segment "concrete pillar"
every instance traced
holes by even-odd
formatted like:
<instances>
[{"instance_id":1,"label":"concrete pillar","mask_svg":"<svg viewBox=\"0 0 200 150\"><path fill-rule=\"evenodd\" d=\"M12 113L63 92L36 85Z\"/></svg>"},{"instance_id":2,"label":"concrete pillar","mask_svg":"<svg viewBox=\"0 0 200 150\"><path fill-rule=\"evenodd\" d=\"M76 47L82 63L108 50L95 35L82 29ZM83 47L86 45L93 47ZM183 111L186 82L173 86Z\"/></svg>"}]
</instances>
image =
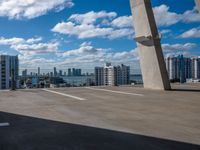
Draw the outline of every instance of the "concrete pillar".
<instances>
[{"instance_id":1,"label":"concrete pillar","mask_svg":"<svg viewBox=\"0 0 200 150\"><path fill-rule=\"evenodd\" d=\"M197 7L200 13L200 0L195 0Z\"/></svg>"},{"instance_id":2,"label":"concrete pillar","mask_svg":"<svg viewBox=\"0 0 200 150\"><path fill-rule=\"evenodd\" d=\"M155 89L166 90L170 90L171 88L168 76L161 46L160 42L160 38L158 33L152 8L150 0L130 0L133 18L134 23L136 40L139 51L140 63L143 79L144 84L144 88Z\"/></svg>"}]
</instances>

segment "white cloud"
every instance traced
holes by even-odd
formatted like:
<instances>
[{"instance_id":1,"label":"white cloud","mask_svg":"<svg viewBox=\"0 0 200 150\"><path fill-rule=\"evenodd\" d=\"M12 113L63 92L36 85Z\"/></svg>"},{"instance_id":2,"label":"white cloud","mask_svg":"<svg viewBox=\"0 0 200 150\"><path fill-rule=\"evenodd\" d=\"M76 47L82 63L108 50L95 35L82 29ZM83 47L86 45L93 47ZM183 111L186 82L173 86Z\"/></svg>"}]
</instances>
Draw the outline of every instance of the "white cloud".
<instances>
[{"instance_id":1,"label":"white cloud","mask_svg":"<svg viewBox=\"0 0 200 150\"><path fill-rule=\"evenodd\" d=\"M124 27L133 27L133 21L132 16L123 16L119 17L115 19L111 22L112 26L121 28Z\"/></svg>"},{"instance_id":2,"label":"white cloud","mask_svg":"<svg viewBox=\"0 0 200 150\"><path fill-rule=\"evenodd\" d=\"M18 44L26 42L25 41L23 38L17 38L15 37L7 39L3 37L0 37L0 45L11 45Z\"/></svg>"},{"instance_id":3,"label":"white cloud","mask_svg":"<svg viewBox=\"0 0 200 150\"><path fill-rule=\"evenodd\" d=\"M45 14L50 11L60 11L67 7L71 7L74 5L72 1L73 0L1 0L0 3L0 16L4 17L8 17L10 19L31 19Z\"/></svg>"},{"instance_id":4,"label":"white cloud","mask_svg":"<svg viewBox=\"0 0 200 150\"><path fill-rule=\"evenodd\" d=\"M175 12L170 11L170 7L164 4L159 6L153 8L153 9L155 16L156 21L158 26L168 26L173 25L180 22L189 23L196 22L200 22L200 15L197 10L196 8L192 9L193 10L188 10L181 14L179 14Z\"/></svg>"},{"instance_id":5,"label":"white cloud","mask_svg":"<svg viewBox=\"0 0 200 150\"><path fill-rule=\"evenodd\" d=\"M129 25L125 27L125 24L122 24L116 28L116 24L111 25L112 23L111 24L112 21L117 22L112 19L116 18L117 14L114 12L104 12L106 11L94 12L92 11L84 14L73 14L73 15L69 17L68 22L63 22L56 24L52 30L54 32L62 34L71 35L77 36L79 39L92 38L97 37L113 39L118 38L125 37L129 37L133 35L134 31L133 32L133 27ZM127 19L122 19L125 20Z\"/></svg>"},{"instance_id":6,"label":"white cloud","mask_svg":"<svg viewBox=\"0 0 200 150\"><path fill-rule=\"evenodd\" d=\"M188 43L184 44L162 44L163 50L168 51L180 51L191 50L197 46L195 43Z\"/></svg>"},{"instance_id":7,"label":"white cloud","mask_svg":"<svg viewBox=\"0 0 200 150\"><path fill-rule=\"evenodd\" d=\"M82 43L78 49L77 49L65 51L62 56L66 59L62 62L60 62L60 65L68 65L72 63L77 63L80 65L85 65L87 62L87 66L89 64L102 64L108 61L120 63L131 63L135 60L138 60L138 55L136 50L126 51L116 52L111 49L100 48L96 48L90 44Z\"/></svg>"},{"instance_id":8,"label":"white cloud","mask_svg":"<svg viewBox=\"0 0 200 150\"><path fill-rule=\"evenodd\" d=\"M163 5L158 6L153 8L155 16L156 21L159 26L167 26L172 25L178 23L181 19L181 15L178 14L174 12L170 12L169 10L170 8L166 5L163 4Z\"/></svg>"},{"instance_id":9,"label":"white cloud","mask_svg":"<svg viewBox=\"0 0 200 150\"><path fill-rule=\"evenodd\" d=\"M183 22L189 23L194 22L200 22L200 15L197 9L196 10L196 6L193 10L189 10L185 11L183 15L182 14L182 18Z\"/></svg>"},{"instance_id":10,"label":"white cloud","mask_svg":"<svg viewBox=\"0 0 200 150\"><path fill-rule=\"evenodd\" d=\"M159 32L164 35L165 34L171 33L173 31L169 29L164 29Z\"/></svg>"},{"instance_id":11,"label":"white cloud","mask_svg":"<svg viewBox=\"0 0 200 150\"><path fill-rule=\"evenodd\" d=\"M90 11L90 12L83 14L74 14L70 16L68 20L70 20L80 24L92 24L96 22L96 20L101 18L108 19L106 18L110 19L114 18L118 15L117 14L116 12L110 12L102 11L98 12Z\"/></svg>"},{"instance_id":12,"label":"white cloud","mask_svg":"<svg viewBox=\"0 0 200 150\"><path fill-rule=\"evenodd\" d=\"M17 51L22 54L31 55L45 54L50 53L56 53L58 49L58 45L60 44L56 43L37 43L35 44L24 44L12 45L11 48L15 49Z\"/></svg>"},{"instance_id":13,"label":"white cloud","mask_svg":"<svg viewBox=\"0 0 200 150\"><path fill-rule=\"evenodd\" d=\"M200 38L200 27L196 27L198 28L193 28L183 33L178 37L182 38Z\"/></svg>"},{"instance_id":14,"label":"white cloud","mask_svg":"<svg viewBox=\"0 0 200 150\"><path fill-rule=\"evenodd\" d=\"M42 39L41 37L26 39L14 37L12 38L8 38L0 37L0 45L6 45L10 47L12 49L16 50L19 54L27 56L27 57L36 55L40 54L55 53L58 51L59 44L58 42L42 43L41 44Z\"/></svg>"}]
</instances>

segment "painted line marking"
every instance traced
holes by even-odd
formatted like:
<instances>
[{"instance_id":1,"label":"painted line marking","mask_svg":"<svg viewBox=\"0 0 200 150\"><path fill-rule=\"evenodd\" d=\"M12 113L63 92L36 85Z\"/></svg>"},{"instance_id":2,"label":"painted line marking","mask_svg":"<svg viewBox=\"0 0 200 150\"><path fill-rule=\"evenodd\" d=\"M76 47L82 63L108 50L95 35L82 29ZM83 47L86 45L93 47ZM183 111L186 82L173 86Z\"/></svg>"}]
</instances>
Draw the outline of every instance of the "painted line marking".
<instances>
[{"instance_id":1,"label":"painted line marking","mask_svg":"<svg viewBox=\"0 0 200 150\"><path fill-rule=\"evenodd\" d=\"M10 126L10 124L6 122L4 123L0 123L0 127L5 127Z\"/></svg>"},{"instance_id":2,"label":"painted line marking","mask_svg":"<svg viewBox=\"0 0 200 150\"><path fill-rule=\"evenodd\" d=\"M119 91L116 91L104 89L95 88L87 87L85 88L93 90L104 91L113 93L122 94L128 95L139 96L145 96L143 94L131 93Z\"/></svg>"},{"instance_id":3,"label":"painted line marking","mask_svg":"<svg viewBox=\"0 0 200 150\"><path fill-rule=\"evenodd\" d=\"M82 101L87 99L85 99L80 97L79 97L67 94L54 91L46 89L43 89L43 91L44 91L56 94L61 95L67 97L73 98L74 99Z\"/></svg>"}]
</instances>

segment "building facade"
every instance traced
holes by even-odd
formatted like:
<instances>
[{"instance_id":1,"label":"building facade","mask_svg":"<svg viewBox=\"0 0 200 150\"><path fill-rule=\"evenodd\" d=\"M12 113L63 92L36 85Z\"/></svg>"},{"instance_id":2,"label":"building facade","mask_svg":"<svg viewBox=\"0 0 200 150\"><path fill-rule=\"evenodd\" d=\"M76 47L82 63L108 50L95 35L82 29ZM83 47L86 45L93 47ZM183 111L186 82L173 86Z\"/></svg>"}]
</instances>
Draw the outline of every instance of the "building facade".
<instances>
[{"instance_id":1,"label":"building facade","mask_svg":"<svg viewBox=\"0 0 200 150\"><path fill-rule=\"evenodd\" d=\"M111 63L106 63L104 67L95 67L95 85L98 86L104 85L107 86L113 86L122 85L126 85L130 83L130 67L128 66L122 65L124 64L117 66L112 66Z\"/></svg>"},{"instance_id":2,"label":"building facade","mask_svg":"<svg viewBox=\"0 0 200 150\"><path fill-rule=\"evenodd\" d=\"M192 58L191 62L192 66L191 71L192 69L191 74L192 72L192 78L196 79L200 79L200 58Z\"/></svg>"},{"instance_id":3,"label":"building facade","mask_svg":"<svg viewBox=\"0 0 200 150\"><path fill-rule=\"evenodd\" d=\"M165 59L166 63L166 67L168 72L169 78L172 81L177 81L182 83L186 82L186 79L200 79L200 58L186 58L182 56L184 55L179 55L181 56L173 57L168 57Z\"/></svg>"},{"instance_id":4,"label":"building facade","mask_svg":"<svg viewBox=\"0 0 200 150\"><path fill-rule=\"evenodd\" d=\"M95 67L95 84L96 86L100 86L104 85L104 67Z\"/></svg>"},{"instance_id":5,"label":"building facade","mask_svg":"<svg viewBox=\"0 0 200 150\"><path fill-rule=\"evenodd\" d=\"M18 56L12 56L4 55L0 55L0 89L8 89L12 87L17 88L18 88L19 83L18 79L19 73L19 65Z\"/></svg>"}]
</instances>

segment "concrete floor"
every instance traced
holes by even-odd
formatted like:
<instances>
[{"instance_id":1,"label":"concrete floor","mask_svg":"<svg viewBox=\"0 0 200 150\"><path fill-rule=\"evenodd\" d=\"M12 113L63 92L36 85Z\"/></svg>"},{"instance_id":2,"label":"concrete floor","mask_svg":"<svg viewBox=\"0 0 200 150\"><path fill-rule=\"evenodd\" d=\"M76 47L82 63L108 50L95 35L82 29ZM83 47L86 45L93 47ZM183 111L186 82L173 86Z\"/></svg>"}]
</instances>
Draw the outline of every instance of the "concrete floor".
<instances>
[{"instance_id":1,"label":"concrete floor","mask_svg":"<svg viewBox=\"0 0 200 150\"><path fill-rule=\"evenodd\" d=\"M200 84L187 84L183 85L173 85L173 91L156 91L148 90L138 87L113 87L73 88L51 89L46 90L38 89L34 90L2 91L0 93L0 122L9 122L11 126L5 127L0 127L0 150L6 150L17 149L21 150L50 149L57 150L72 149L95 150L99 149L106 150L123 150L127 149L150 150L161 150L166 149L183 150L200 149Z\"/></svg>"}]
</instances>

